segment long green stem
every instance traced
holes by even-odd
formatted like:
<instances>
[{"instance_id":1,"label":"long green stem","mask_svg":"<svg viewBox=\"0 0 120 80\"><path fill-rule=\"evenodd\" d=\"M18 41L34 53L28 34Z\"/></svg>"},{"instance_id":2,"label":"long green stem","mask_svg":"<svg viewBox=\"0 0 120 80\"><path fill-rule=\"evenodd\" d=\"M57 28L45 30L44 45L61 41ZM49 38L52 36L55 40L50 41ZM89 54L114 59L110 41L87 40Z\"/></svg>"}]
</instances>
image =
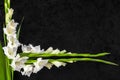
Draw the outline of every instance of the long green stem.
<instances>
[{"instance_id":1,"label":"long green stem","mask_svg":"<svg viewBox=\"0 0 120 80\"><path fill-rule=\"evenodd\" d=\"M112 65L118 65L114 63L109 61L98 59L94 59L95 57L99 57L104 56L109 54L111 53L100 53L96 54L84 53L79 54L75 53L70 54L64 53L55 54L47 53L43 53L39 54L35 53L20 53L21 56L27 56L31 59L32 59L34 60L28 60L27 64L28 63L31 63L35 61L34 59L38 59L37 58L41 57L47 59L49 59L49 61L56 61L65 62L74 61L72 62L79 61L88 61L99 62ZM55 59L52 59L52 56L54 58L55 56ZM66 57L68 58L65 58ZM84 58L81 58L82 57Z\"/></svg>"},{"instance_id":2,"label":"long green stem","mask_svg":"<svg viewBox=\"0 0 120 80\"><path fill-rule=\"evenodd\" d=\"M87 61L98 62L107 64L112 65L118 66L118 64L108 61L99 59L91 58L67 58L69 59L64 58L62 59L49 59L49 62L57 61L69 63L72 61L74 62L79 61ZM25 63L28 64L32 64L37 61L35 60L29 60Z\"/></svg>"},{"instance_id":3,"label":"long green stem","mask_svg":"<svg viewBox=\"0 0 120 80\"><path fill-rule=\"evenodd\" d=\"M11 61L6 57L5 58L5 63L6 67L5 65L6 71L6 76L7 80L13 80L13 71L10 65ZM10 0L4 0L4 4L5 14L5 26L6 26L9 20L8 20L7 15L8 11L10 8ZM7 43L7 42L5 33L4 35L3 33L4 41L5 47ZM8 16L8 17L12 17L13 16Z\"/></svg>"},{"instance_id":4,"label":"long green stem","mask_svg":"<svg viewBox=\"0 0 120 80\"><path fill-rule=\"evenodd\" d=\"M108 61L100 59L90 58L71 58L69 59L57 59L57 61L63 62L67 62L74 61L72 62L81 61L87 61L98 62L107 64L114 65L118 66L118 64ZM50 61L54 61L54 59L50 59Z\"/></svg>"},{"instance_id":5,"label":"long green stem","mask_svg":"<svg viewBox=\"0 0 120 80\"><path fill-rule=\"evenodd\" d=\"M11 75L11 66L8 64L10 64L10 60L6 57L6 70L7 80L12 80Z\"/></svg>"},{"instance_id":6,"label":"long green stem","mask_svg":"<svg viewBox=\"0 0 120 80\"><path fill-rule=\"evenodd\" d=\"M45 53L38 54L36 53L20 53L21 56L36 57L44 57L42 58L47 57L45 58L52 57L99 57L104 56L109 54L111 53L100 53L96 54L84 53L79 53L81 54L75 53L70 54L64 53L57 54Z\"/></svg>"}]
</instances>

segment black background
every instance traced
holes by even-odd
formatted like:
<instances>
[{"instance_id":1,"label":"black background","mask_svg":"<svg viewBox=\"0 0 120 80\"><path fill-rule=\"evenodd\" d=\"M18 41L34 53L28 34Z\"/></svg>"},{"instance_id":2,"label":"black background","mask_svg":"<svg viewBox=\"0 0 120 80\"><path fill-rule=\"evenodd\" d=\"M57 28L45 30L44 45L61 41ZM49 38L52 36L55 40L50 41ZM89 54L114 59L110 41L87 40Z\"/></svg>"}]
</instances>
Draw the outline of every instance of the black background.
<instances>
[{"instance_id":1,"label":"black background","mask_svg":"<svg viewBox=\"0 0 120 80\"><path fill-rule=\"evenodd\" d=\"M23 16L24 18L24 22L22 23L22 27L20 35L20 42L25 43L23 44L28 44L30 43L34 45L38 45L40 44L42 48L46 49L51 46L55 49L57 48L61 50L65 49L68 51L80 53L87 52L93 53L104 52L109 52L112 54L111 55L103 57L103 59L112 61L117 63L120 64L120 0L12 0L11 5L11 7L15 10L13 18L18 22L20 22ZM29 77L21 76L21 73L17 72L15 72L15 79L13 80L120 80L120 67L113 66L100 63L92 62L77 62L72 64L68 64L66 67L62 67L58 68L54 67L50 70L44 68L36 74L32 74L30 78ZM0 3L0 26L2 26L4 19L3 6L3 0L1 0ZM0 38L2 42L2 27L0 27Z\"/></svg>"}]
</instances>

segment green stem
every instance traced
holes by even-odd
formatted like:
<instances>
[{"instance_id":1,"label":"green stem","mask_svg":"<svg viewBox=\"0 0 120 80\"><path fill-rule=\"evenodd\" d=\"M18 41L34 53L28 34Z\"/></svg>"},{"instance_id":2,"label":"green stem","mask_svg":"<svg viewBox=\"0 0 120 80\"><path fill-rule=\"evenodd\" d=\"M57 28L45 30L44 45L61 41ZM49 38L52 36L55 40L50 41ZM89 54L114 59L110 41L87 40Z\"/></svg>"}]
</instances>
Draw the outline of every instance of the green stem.
<instances>
[{"instance_id":1,"label":"green stem","mask_svg":"<svg viewBox=\"0 0 120 80\"><path fill-rule=\"evenodd\" d=\"M98 62L107 64L112 65L118 66L118 64L108 61L100 59L88 58L71 58L69 59L57 59L57 61L63 62L67 62L74 61L72 62L81 61L87 61ZM50 59L50 61L54 61L54 59Z\"/></svg>"},{"instance_id":2,"label":"green stem","mask_svg":"<svg viewBox=\"0 0 120 80\"><path fill-rule=\"evenodd\" d=\"M10 65L10 61L6 56L6 70L7 80L11 80L11 69Z\"/></svg>"},{"instance_id":3,"label":"green stem","mask_svg":"<svg viewBox=\"0 0 120 80\"><path fill-rule=\"evenodd\" d=\"M13 80L13 71L10 65L11 64L11 60L9 60L6 56L5 58L5 67L6 71L5 69L6 73L6 76L7 80ZM7 15L9 8L10 10L10 0L4 0L4 4L5 14L5 25L3 26L6 26L8 21L7 22L7 18L6 13ZM3 34L5 47L7 44L6 35L4 34Z\"/></svg>"},{"instance_id":4,"label":"green stem","mask_svg":"<svg viewBox=\"0 0 120 80\"><path fill-rule=\"evenodd\" d=\"M4 43L5 47L7 44L6 35L3 33Z\"/></svg>"},{"instance_id":5,"label":"green stem","mask_svg":"<svg viewBox=\"0 0 120 80\"><path fill-rule=\"evenodd\" d=\"M75 53L69 54L65 53L61 53L59 54L58 52L58 54L44 53L36 54L38 53L20 53L21 56L36 57L40 57L44 58L45 56L45 58L52 57L99 57L104 56L109 54L111 53L100 53L96 54L84 53L79 53L81 54Z\"/></svg>"},{"instance_id":6,"label":"green stem","mask_svg":"<svg viewBox=\"0 0 120 80\"><path fill-rule=\"evenodd\" d=\"M106 64L118 66L118 64L108 61L99 59L91 58L66 58L68 59L64 58L62 59L49 59L48 58L49 62L57 61L69 63L72 61L74 62L79 61L87 61L98 62ZM29 60L25 63L28 64L32 64L38 60Z\"/></svg>"}]
</instances>

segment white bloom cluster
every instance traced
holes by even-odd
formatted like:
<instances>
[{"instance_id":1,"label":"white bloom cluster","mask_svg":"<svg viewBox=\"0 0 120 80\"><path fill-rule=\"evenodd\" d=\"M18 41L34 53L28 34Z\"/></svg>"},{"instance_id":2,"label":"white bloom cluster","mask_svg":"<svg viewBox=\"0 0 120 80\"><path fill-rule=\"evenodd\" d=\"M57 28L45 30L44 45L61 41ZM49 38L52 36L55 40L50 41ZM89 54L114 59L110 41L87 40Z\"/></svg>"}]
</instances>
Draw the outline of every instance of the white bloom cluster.
<instances>
[{"instance_id":1,"label":"white bloom cluster","mask_svg":"<svg viewBox=\"0 0 120 80\"><path fill-rule=\"evenodd\" d=\"M58 61L54 61L50 63L48 63L45 65L48 69L52 69L51 68L54 64L56 67L65 66L66 64L66 63ZM63 50L61 51L58 49L53 50L52 46L51 48L50 46L44 53L59 54L67 52L65 51L67 50Z\"/></svg>"},{"instance_id":2,"label":"white bloom cluster","mask_svg":"<svg viewBox=\"0 0 120 80\"><path fill-rule=\"evenodd\" d=\"M17 39L16 32L16 28L18 24L19 23L14 22L14 20L10 20L12 21L8 22L8 25L7 23L6 28L3 28L4 32L5 35L6 33L7 42L7 46L3 47L4 52L9 59L14 59L16 55L17 51L17 50L20 45L19 41Z\"/></svg>"},{"instance_id":3,"label":"white bloom cluster","mask_svg":"<svg viewBox=\"0 0 120 80\"><path fill-rule=\"evenodd\" d=\"M25 45L22 44L18 41L16 32L16 28L18 24L19 23L16 23L13 19L9 19L12 18L13 13L13 9L9 9L7 15L6 13L7 24L6 22L6 27L4 28L3 29L5 36L6 34L7 45L4 47L3 48L5 54L8 58L12 60L11 67L16 71L18 71L22 73L22 75L25 75L30 76L32 72L33 73L36 73L42 69L43 67L47 67L48 69L52 69L51 68L54 64L57 67L64 66L67 64L62 62L56 61L54 61L50 63L49 64L47 59L37 58L36 62L35 62L32 64L25 64L29 58L29 57L26 56L22 57L21 58L20 54L17 54L18 47L21 46L22 46L22 52L25 53L39 53L37 54L44 53L49 53L54 54L63 53L67 52L65 50L61 51L59 49L53 50L53 48L52 47L48 48L45 52L42 48L42 50L40 49L40 45L38 46L34 46L30 44L28 45L29 46Z\"/></svg>"},{"instance_id":4,"label":"white bloom cluster","mask_svg":"<svg viewBox=\"0 0 120 80\"><path fill-rule=\"evenodd\" d=\"M23 45L22 46L22 51L25 53L31 53L29 52L34 53L41 53L45 50L43 48L41 51L40 46L40 45L34 47L33 45L32 47L32 44L27 45L29 46Z\"/></svg>"},{"instance_id":5,"label":"white bloom cluster","mask_svg":"<svg viewBox=\"0 0 120 80\"><path fill-rule=\"evenodd\" d=\"M33 73L36 73L42 69L44 67L48 67L46 68L51 69L51 68L54 64L56 67L64 66L67 64L62 62L56 61L54 61L50 63L48 61L50 60L39 58L37 58L37 61L32 64L26 65L22 64L26 62L23 61L26 61L27 57L24 57L22 62L21 59L16 59L18 61L19 60L20 62L17 62L21 65L22 65L24 71L21 71L22 75L25 75L30 76L32 72ZM62 53L67 52L65 50L61 51L57 49L55 50L54 51L52 47L48 48L45 52L43 49L41 51L40 46L41 45L37 46L32 46L30 43L28 46L24 45L22 45L22 49L23 53L38 53L39 54L43 52L44 53L46 53L57 54L61 52ZM19 70L21 68L18 64L19 67L17 69Z\"/></svg>"},{"instance_id":6,"label":"white bloom cluster","mask_svg":"<svg viewBox=\"0 0 120 80\"><path fill-rule=\"evenodd\" d=\"M22 75L25 75L30 76L32 72L33 73L36 73L42 69L48 62L49 61L41 58L38 58L37 61L32 64L27 65L23 65L22 69L23 67L23 71L21 71ZM27 46L22 44L22 49L23 53L38 53L38 54L43 52L45 50L42 49L41 51L40 46L41 45L35 46L34 46L30 44Z\"/></svg>"}]
</instances>

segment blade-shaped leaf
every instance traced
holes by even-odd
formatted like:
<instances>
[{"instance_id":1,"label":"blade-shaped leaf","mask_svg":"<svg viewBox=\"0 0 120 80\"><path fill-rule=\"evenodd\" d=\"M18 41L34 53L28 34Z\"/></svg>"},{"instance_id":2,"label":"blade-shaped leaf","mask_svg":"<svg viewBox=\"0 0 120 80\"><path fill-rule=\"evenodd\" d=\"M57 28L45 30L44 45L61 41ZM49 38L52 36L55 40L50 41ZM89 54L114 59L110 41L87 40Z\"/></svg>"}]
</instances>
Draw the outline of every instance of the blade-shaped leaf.
<instances>
[{"instance_id":1,"label":"blade-shaped leaf","mask_svg":"<svg viewBox=\"0 0 120 80\"><path fill-rule=\"evenodd\" d=\"M18 40L19 39L21 27L22 23L23 23L24 17L23 17L18 28L17 35Z\"/></svg>"},{"instance_id":2,"label":"blade-shaped leaf","mask_svg":"<svg viewBox=\"0 0 120 80\"><path fill-rule=\"evenodd\" d=\"M0 80L6 80L6 68L5 65L6 67L5 60L5 56L3 52L1 42L0 44Z\"/></svg>"}]
</instances>

